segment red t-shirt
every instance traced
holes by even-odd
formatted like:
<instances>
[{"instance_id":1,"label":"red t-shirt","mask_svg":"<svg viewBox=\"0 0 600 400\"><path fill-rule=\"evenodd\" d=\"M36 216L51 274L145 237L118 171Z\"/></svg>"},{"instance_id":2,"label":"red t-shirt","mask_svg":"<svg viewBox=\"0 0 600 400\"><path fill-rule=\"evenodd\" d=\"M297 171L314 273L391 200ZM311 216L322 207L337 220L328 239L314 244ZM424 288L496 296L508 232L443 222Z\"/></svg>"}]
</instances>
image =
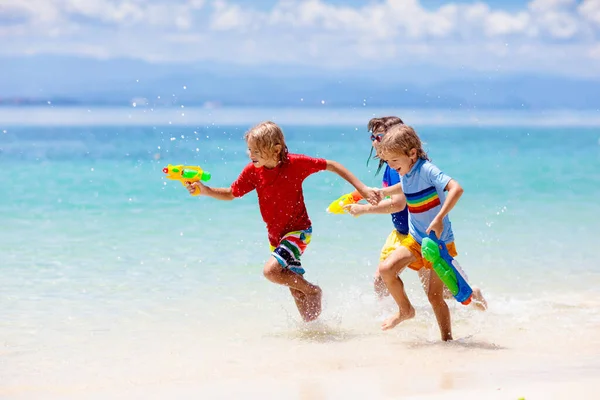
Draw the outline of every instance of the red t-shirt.
<instances>
[{"instance_id":1,"label":"red t-shirt","mask_svg":"<svg viewBox=\"0 0 600 400\"><path fill-rule=\"evenodd\" d=\"M268 230L269 241L272 246L277 246L284 235L290 232L309 228L311 224L306 208L303 195L302 183L309 175L326 169L327 163L325 159L319 158L314 158L298 154L288 154L288 161L281 163L273 169L268 169L263 167L257 168L251 162L246 166L237 179L231 186L233 196L241 197L256 188L261 214Z\"/></svg>"}]
</instances>

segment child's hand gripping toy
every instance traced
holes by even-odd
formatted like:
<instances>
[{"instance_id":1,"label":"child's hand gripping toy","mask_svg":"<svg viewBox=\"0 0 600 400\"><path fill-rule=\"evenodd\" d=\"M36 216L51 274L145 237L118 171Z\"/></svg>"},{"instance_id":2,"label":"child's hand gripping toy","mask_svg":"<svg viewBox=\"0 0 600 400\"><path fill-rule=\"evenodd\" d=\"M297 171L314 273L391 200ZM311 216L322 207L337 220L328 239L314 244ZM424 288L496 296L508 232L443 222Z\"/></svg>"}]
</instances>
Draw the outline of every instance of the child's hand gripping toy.
<instances>
[{"instance_id":1,"label":"child's hand gripping toy","mask_svg":"<svg viewBox=\"0 0 600 400\"><path fill-rule=\"evenodd\" d=\"M361 200L363 197L357 192L359 191L354 191L354 192L346 194L337 199L330 204L326 210L329 213L338 214L342 214L347 211L343 208L345 205L354 204Z\"/></svg>"},{"instance_id":2,"label":"child's hand gripping toy","mask_svg":"<svg viewBox=\"0 0 600 400\"><path fill-rule=\"evenodd\" d=\"M422 256L433 265L433 269L447 287L458 302L467 305L471 302L472 294L472 289L459 271L460 267L457 262L448 252L445 244L437 239L436 235L433 231L429 234L429 238L423 238L421 246Z\"/></svg>"},{"instance_id":3,"label":"child's hand gripping toy","mask_svg":"<svg viewBox=\"0 0 600 400\"><path fill-rule=\"evenodd\" d=\"M209 172L203 170L198 166L193 166L173 165L169 164L167 167L163 168L163 172L167 174L166 178L173 180L178 180L186 187L194 182L202 181L206 181L210 180L211 176ZM196 196L200 194L200 188L196 187L196 189L192 195Z\"/></svg>"}]
</instances>

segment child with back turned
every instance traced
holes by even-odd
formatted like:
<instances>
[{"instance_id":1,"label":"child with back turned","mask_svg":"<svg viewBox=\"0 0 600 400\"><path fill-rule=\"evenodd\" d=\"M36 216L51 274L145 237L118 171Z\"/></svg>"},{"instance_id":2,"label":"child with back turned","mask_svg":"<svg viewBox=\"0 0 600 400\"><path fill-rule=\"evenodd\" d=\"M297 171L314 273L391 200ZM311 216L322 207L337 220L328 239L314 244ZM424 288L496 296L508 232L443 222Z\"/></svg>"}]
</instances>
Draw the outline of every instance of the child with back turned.
<instances>
[{"instance_id":1,"label":"child with back turned","mask_svg":"<svg viewBox=\"0 0 600 400\"><path fill-rule=\"evenodd\" d=\"M211 188L200 182L196 182L187 187L191 194L199 187L201 194L220 200L232 200L237 197L241 197L253 190L257 191L260 212L267 227L271 256L264 266L263 272L265 277L272 282L287 286L303 319L310 322L321 314L321 300L322 292L320 288L304 279L304 270L301 264L301 257L312 236L311 222L307 213L303 195L302 183L311 174L324 170L334 172L354 186L365 199L374 204L380 199L377 191L366 186L342 165L334 161L297 154L289 154L282 130L275 123L268 121L254 126L245 135L251 162L246 166L232 185L227 188Z\"/></svg>"},{"instance_id":2,"label":"child with back turned","mask_svg":"<svg viewBox=\"0 0 600 400\"><path fill-rule=\"evenodd\" d=\"M351 215L356 217L366 214L390 214L394 228L387 238L380 252L379 261L381 262L386 259L389 255L408 234L408 210L406 206L406 201L402 192L388 198L376 205L355 203L344 206L344 209ZM367 163L371 158L374 149L381 140L390 127L404 123L399 117L393 116L385 116L370 119L368 123L368 131L370 132L371 150ZM399 174L382 160L380 159L376 174L385 166L382 183L384 187L392 186L400 183L400 178ZM390 294L387 289L377 269L374 279L374 287L376 294L381 298Z\"/></svg>"},{"instance_id":3,"label":"child with back turned","mask_svg":"<svg viewBox=\"0 0 600 400\"><path fill-rule=\"evenodd\" d=\"M379 266L379 272L384 282L399 308L399 312L382 323L382 329L391 329L403 321L414 317L415 311L405 292L403 281L397 276L407 267L418 271L423 268L431 270L432 266L421 256L421 241L433 231L439 240L445 243L451 256L457 256L453 233L448 214L456 204L464 191L459 183L444 173L440 169L430 162L418 136L412 127L399 124L388 129L376 148L378 156L401 175L401 184L381 189L382 197L403 192L409 209L409 235L400 244ZM436 273L430 272L426 292L436 317L443 341L452 340L450 312L444 298L444 285ZM486 303L479 289L473 288L473 303L482 309L486 309Z\"/></svg>"}]
</instances>

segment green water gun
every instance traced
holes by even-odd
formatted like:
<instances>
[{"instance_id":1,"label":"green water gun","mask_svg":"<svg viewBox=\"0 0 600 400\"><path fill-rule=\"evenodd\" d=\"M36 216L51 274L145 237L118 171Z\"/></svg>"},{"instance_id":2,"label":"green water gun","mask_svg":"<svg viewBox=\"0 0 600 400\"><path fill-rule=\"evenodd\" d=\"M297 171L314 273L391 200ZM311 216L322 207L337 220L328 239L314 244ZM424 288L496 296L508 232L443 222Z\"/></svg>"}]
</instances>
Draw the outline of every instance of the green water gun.
<instances>
[{"instance_id":1,"label":"green water gun","mask_svg":"<svg viewBox=\"0 0 600 400\"><path fill-rule=\"evenodd\" d=\"M434 270L441 280L448 288L457 301L465 305L470 304L472 297L472 289L455 266L456 261L448 252L446 246L443 242L438 240L433 230L429 235L429 237L423 238L421 246L422 256L432 264Z\"/></svg>"}]
</instances>

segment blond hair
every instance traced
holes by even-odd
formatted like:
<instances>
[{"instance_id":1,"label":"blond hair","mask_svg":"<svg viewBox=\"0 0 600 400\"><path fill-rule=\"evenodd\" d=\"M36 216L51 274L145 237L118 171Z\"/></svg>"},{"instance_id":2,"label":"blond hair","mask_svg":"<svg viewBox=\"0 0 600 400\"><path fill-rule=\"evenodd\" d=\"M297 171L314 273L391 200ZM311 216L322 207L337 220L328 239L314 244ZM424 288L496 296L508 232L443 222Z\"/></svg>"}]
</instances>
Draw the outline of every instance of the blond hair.
<instances>
[{"instance_id":1,"label":"blond hair","mask_svg":"<svg viewBox=\"0 0 600 400\"><path fill-rule=\"evenodd\" d=\"M377 154L384 159L384 154L394 153L409 156L412 149L416 149L417 159L422 159L429 160L427 153L423 149L421 140L413 128L410 126L402 124L398 124L391 127L387 130L381 141L376 145Z\"/></svg>"},{"instance_id":2,"label":"blond hair","mask_svg":"<svg viewBox=\"0 0 600 400\"><path fill-rule=\"evenodd\" d=\"M288 149L284 137L283 132L279 126L273 122L269 121L265 121L251 128L245 133L244 138L247 143L251 140L255 143L259 151L268 155L276 154L276 146L278 145L282 148L279 152L279 161L284 162L287 160Z\"/></svg>"}]
</instances>

